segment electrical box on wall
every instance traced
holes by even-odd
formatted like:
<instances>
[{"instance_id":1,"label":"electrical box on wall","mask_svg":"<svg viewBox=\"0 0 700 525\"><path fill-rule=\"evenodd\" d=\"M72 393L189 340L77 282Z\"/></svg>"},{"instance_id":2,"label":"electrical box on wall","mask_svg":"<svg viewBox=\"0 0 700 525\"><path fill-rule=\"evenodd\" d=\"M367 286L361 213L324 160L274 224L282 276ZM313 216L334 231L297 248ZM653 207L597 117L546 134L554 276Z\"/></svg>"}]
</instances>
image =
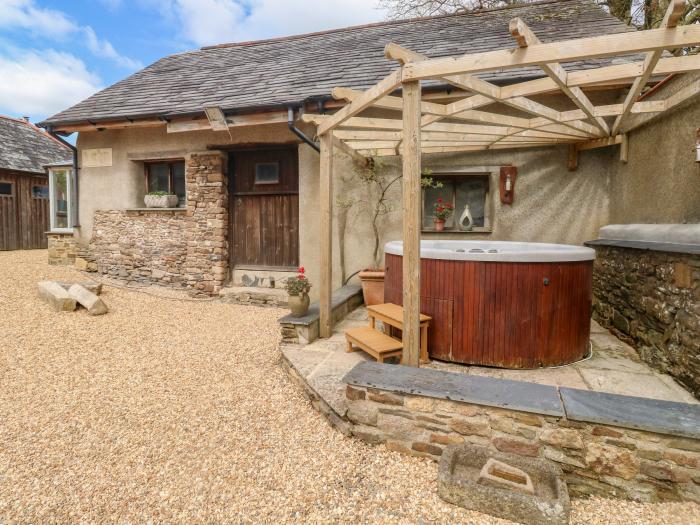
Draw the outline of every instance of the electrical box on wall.
<instances>
[{"instance_id":1,"label":"electrical box on wall","mask_svg":"<svg viewBox=\"0 0 700 525\"><path fill-rule=\"evenodd\" d=\"M512 204L514 200L515 184L517 176L517 168L514 166L502 166L500 169L499 190L501 202L505 204Z\"/></svg>"}]
</instances>

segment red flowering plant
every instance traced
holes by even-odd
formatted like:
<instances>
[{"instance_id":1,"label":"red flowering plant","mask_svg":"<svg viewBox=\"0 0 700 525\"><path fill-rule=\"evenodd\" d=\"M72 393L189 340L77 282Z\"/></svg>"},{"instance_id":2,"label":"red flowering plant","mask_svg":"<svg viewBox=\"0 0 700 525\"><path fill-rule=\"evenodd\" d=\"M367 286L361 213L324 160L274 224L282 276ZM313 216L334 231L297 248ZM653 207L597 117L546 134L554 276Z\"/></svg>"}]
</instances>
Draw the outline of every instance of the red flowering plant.
<instances>
[{"instance_id":1,"label":"red flowering plant","mask_svg":"<svg viewBox=\"0 0 700 525\"><path fill-rule=\"evenodd\" d=\"M308 293L312 285L311 284L305 274L305 268L301 265L298 269L298 273L296 276L287 278L286 283L286 290L290 296L296 296Z\"/></svg>"},{"instance_id":2,"label":"red flowering plant","mask_svg":"<svg viewBox=\"0 0 700 525\"><path fill-rule=\"evenodd\" d=\"M442 198L438 198L434 206L434 210L433 215L435 219L444 221L450 217L454 211L454 206L448 202L444 202Z\"/></svg>"}]
</instances>

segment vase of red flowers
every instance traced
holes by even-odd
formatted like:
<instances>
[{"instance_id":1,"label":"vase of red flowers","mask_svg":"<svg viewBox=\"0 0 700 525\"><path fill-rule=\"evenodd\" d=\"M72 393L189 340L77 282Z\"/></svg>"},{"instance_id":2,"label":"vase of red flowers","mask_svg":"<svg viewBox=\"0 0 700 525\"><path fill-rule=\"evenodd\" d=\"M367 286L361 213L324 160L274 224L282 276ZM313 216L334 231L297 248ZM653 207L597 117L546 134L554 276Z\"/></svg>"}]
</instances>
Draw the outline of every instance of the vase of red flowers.
<instances>
[{"instance_id":1,"label":"vase of red flowers","mask_svg":"<svg viewBox=\"0 0 700 525\"><path fill-rule=\"evenodd\" d=\"M443 231L444 229L446 220L451 216L454 211L454 206L450 203L444 202L442 198L438 198L434 206L433 218L434 226L434 231Z\"/></svg>"},{"instance_id":2,"label":"vase of red flowers","mask_svg":"<svg viewBox=\"0 0 700 525\"><path fill-rule=\"evenodd\" d=\"M302 266L298 268L297 276L289 277L286 281L286 288L288 295L288 305L291 311L292 316L297 317L303 317L308 312L310 301L308 293L311 287L311 284L305 274L305 268Z\"/></svg>"}]
</instances>

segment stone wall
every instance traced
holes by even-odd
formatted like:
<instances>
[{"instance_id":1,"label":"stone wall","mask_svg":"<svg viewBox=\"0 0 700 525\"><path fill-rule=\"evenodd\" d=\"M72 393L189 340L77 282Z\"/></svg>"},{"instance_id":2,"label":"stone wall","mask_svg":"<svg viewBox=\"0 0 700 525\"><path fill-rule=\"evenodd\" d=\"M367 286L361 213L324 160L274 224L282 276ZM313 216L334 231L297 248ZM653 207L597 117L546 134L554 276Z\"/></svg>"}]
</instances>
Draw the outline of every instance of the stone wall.
<instances>
[{"instance_id":1,"label":"stone wall","mask_svg":"<svg viewBox=\"0 0 700 525\"><path fill-rule=\"evenodd\" d=\"M48 244L48 263L51 265L73 265L79 248L78 241L72 233L47 232Z\"/></svg>"},{"instance_id":2,"label":"stone wall","mask_svg":"<svg viewBox=\"0 0 700 525\"><path fill-rule=\"evenodd\" d=\"M99 272L128 282L153 283L184 287L196 294L217 294L222 287L228 272L228 192L225 154L213 151L188 155L186 159L186 207L178 210L112 210L95 212L91 250L96 260Z\"/></svg>"},{"instance_id":3,"label":"stone wall","mask_svg":"<svg viewBox=\"0 0 700 525\"><path fill-rule=\"evenodd\" d=\"M349 433L372 444L384 444L388 449L415 456L439 459L447 445L467 442L483 446L492 450L530 457L541 457L555 462L564 470L570 493L574 496L598 495L652 502L684 500L700 502L700 440L612 426L575 421L566 418L536 414L463 402L397 393L371 388L347 385L346 394L348 402L347 418L351 424Z\"/></svg>"},{"instance_id":4,"label":"stone wall","mask_svg":"<svg viewBox=\"0 0 700 525\"><path fill-rule=\"evenodd\" d=\"M696 397L700 398L700 255L677 253L595 245L597 256L594 267L594 319L636 348L642 359L654 368L671 375L690 390Z\"/></svg>"}]
</instances>

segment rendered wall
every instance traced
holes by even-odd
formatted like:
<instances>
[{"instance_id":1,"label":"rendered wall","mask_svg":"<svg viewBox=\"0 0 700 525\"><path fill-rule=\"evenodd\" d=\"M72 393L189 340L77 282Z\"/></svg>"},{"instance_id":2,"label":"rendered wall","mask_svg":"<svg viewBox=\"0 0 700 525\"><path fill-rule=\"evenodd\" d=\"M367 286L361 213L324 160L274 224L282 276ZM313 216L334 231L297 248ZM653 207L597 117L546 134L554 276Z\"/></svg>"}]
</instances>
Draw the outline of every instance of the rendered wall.
<instances>
[{"instance_id":1,"label":"rendered wall","mask_svg":"<svg viewBox=\"0 0 700 525\"><path fill-rule=\"evenodd\" d=\"M434 155L424 157L424 166L434 172L476 172L491 171L489 202L492 211L493 233L425 233L426 238L455 238L559 242L577 244L596 237L598 228L609 223L609 167L613 153L609 150L599 150L583 156L577 172L567 171L567 148L560 147L535 150L512 150L474 154ZM82 133L78 141L78 149L112 147L113 166L100 168L81 168L80 173L80 237L85 240L92 239L94 214L98 210L122 210L142 207L145 187L142 159L184 157L187 153L213 147L288 142L295 138L284 124L233 129L233 143L225 132L196 132L167 134L164 128L151 128ZM334 288L341 286L341 243L346 277L372 264L373 237L369 210L375 193L359 182L349 157L339 152L335 155L334 184ZM319 154L303 143L299 147L300 259L313 283L319 283L319 215L318 196ZM388 193L390 207L388 213L380 218L380 251L385 242L402 238L401 186L399 180ZM502 205L498 197L497 177L500 165L513 164L518 168L514 205ZM400 158L387 160L387 177L400 174ZM316 285L311 291L315 298L319 289ZM307 133L312 137L315 129L307 128Z\"/></svg>"},{"instance_id":2,"label":"rendered wall","mask_svg":"<svg viewBox=\"0 0 700 525\"><path fill-rule=\"evenodd\" d=\"M629 133L628 163L614 162L612 166L610 196L610 222L614 224L639 223L700 223L700 163L695 162L696 131L700 126L700 103L695 99L681 105ZM645 100L659 100L668 98L697 77L676 77ZM647 115L633 115L630 119L630 124L647 120Z\"/></svg>"}]
</instances>

